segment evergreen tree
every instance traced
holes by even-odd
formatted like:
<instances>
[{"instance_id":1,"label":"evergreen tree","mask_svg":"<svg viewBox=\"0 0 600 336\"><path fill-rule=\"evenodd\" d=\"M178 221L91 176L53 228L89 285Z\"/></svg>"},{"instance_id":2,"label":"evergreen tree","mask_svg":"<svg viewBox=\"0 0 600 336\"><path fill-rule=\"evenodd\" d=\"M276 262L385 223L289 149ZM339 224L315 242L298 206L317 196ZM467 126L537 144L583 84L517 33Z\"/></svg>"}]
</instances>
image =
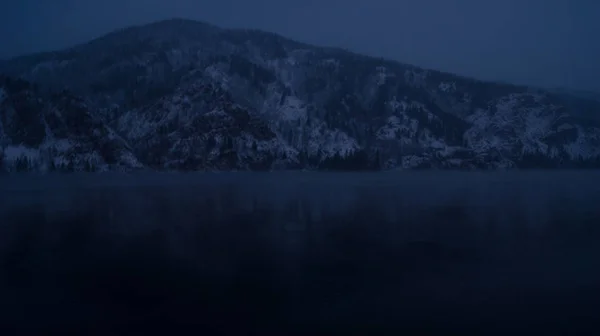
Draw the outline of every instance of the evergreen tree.
<instances>
[{"instance_id":1,"label":"evergreen tree","mask_svg":"<svg viewBox=\"0 0 600 336\"><path fill-rule=\"evenodd\" d=\"M208 137L206 141L206 145L209 150L214 148L216 145L216 139L215 141L214 137Z\"/></svg>"},{"instance_id":2,"label":"evergreen tree","mask_svg":"<svg viewBox=\"0 0 600 336\"><path fill-rule=\"evenodd\" d=\"M232 150L233 148L233 140L230 136L226 136L224 140L224 149L227 150Z\"/></svg>"},{"instance_id":3,"label":"evergreen tree","mask_svg":"<svg viewBox=\"0 0 600 336\"><path fill-rule=\"evenodd\" d=\"M92 160L87 160L85 164L84 168L86 172L94 172L96 171L96 167L95 166L91 161Z\"/></svg>"},{"instance_id":4,"label":"evergreen tree","mask_svg":"<svg viewBox=\"0 0 600 336\"><path fill-rule=\"evenodd\" d=\"M363 171L373 169L372 164L369 159L367 152L363 150L357 150L345 155L337 153L331 157L324 159L319 165L320 169L336 171Z\"/></svg>"},{"instance_id":5,"label":"evergreen tree","mask_svg":"<svg viewBox=\"0 0 600 336\"><path fill-rule=\"evenodd\" d=\"M18 172L26 172L30 170L30 162L28 158L24 155L23 155L16 159L15 164L15 171Z\"/></svg>"},{"instance_id":6,"label":"evergreen tree","mask_svg":"<svg viewBox=\"0 0 600 336\"><path fill-rule=\"evenodd\" d=\"M380 151L376 149L373 161L372 166L371 166L373 170L381 170L381 158Z\"/></svg>"},{"instance_id":7,"label":"evergreen tree","mask_svg":"<svg viewBox=\"0 0 600 336\"><path fill-rule=\"evenodd\" d=\"M54 172L58 169L57 168L53 159L50 159L48 167L49 172Z\"/></svg>"}]
</instances>

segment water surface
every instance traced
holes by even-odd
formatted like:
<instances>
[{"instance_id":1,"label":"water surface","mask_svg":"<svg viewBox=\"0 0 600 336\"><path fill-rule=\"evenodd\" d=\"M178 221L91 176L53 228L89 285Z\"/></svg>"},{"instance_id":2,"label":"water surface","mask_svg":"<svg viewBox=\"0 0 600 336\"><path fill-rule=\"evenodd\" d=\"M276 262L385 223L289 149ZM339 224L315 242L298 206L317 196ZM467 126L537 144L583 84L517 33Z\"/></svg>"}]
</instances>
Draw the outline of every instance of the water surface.
<instances>
[{"instance_id":1,"label":"water surface","mask_svg":"<svg viewBox=\"0 0 600 336\"><path fill-rule=\"evenodd\" d=\"M427 172L362 174L290 172L275 173L121 174L34 176L23 175L0 178L0 288L1 327L11 333L46 333L56 331L103 335L136 334L161 331L174 334L202 331L215 334L304 335L317 333L342 334L427 334L480 333L596 334L600 312L600 172L513 172L497 173Z\"/></svg>"}]
</instances>

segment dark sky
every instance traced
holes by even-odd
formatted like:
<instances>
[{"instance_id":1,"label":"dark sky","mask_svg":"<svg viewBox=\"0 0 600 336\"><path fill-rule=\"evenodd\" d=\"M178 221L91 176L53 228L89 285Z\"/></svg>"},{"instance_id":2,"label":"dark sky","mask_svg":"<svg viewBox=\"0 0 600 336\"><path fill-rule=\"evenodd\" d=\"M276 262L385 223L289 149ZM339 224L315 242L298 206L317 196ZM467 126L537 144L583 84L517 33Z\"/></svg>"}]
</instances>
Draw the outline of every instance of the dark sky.
<instances>
[{"instance_id":1,"label":"dark sky","mask_svg":"<svg viewBox=\"0 0 600 336\"><path fill-rule=\"evenodd\" d=\"M543 86L551 86L600 91L600 0L294 0L17 0L0 2L0 59L36 51L59 49L88 40L120 27L175 17L197 19L225 27L256 28L271 31L299 40L316 44L344 47L358 52L395 59L408 63L480 78Z\"/></svg>"}]
</instances>

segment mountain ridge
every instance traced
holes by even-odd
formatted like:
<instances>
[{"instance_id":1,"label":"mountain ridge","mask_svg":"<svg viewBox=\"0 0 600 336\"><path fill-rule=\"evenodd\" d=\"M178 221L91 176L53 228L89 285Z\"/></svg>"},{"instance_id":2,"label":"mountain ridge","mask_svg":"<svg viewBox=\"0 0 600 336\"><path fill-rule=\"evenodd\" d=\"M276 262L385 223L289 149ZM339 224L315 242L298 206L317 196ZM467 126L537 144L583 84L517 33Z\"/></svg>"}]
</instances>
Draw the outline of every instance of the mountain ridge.
<instances>
[{"instance_id":1,"label":"mountain ridge","mask_svg":"<svg viewBox=\"0 0 600 336\"><path fill-rule=\"evenodd\" d=\"M475 77L456 74L451 72L428 68L403 62L395 59L380 57L359 53L343 47L334 47L297 41L277 33L259 29L247 28L225 28L203 21L175 17L148 23L135 25L119 28L85 42L77 44L73 46L57 50L36 52L8 58L4 59L0 59L0 64L23 60L29 58L35 58L45 56L51 56L80 49L96 42L104 40L112 36L149 27L176 23L183 24L193 24L203 26L209 29L234 32L250 32L271 35L277 38L287 40L308 48L313 48L326 49L364 58L368 58L374 61L378 61L394 63L404 66L422 70L437 72L444 75L448 75L467 80L475 81L488 84L496 84L509 86L521 89L529 89L552 92L554 90L542 88L537 88L532 86L498 81L480 79ZM559 92L574 91L563 88L554 89Z\"/></svg>"},{"instance_id":2,"label":"mountain ridge","mask_svg":"<svg viewBox=\"0 0 600 336\"><path fill-rule=\"evenodd\" d=\"M301 42L277 33L260 29L248 28L225 28L205 21L201 21L177 17L160 20L144 24L140 24L118 28L88 41L76 44L70 47L54 50L36 52L0 59L0 64L4 63L8 63L28 58L34 58L53 55L75 50L90 44L98 40L102 40L126 31L144 28L151 25L162 25L171 23L190 24L202 25L210 29L226 31L251 32L273 35L279 38L292 41L297 44L312 48L328 49L374 60L396 63L405 66L452 76L465 80L469 80L487 84L494 84L510 86L515 88L569 95L575 97L591 99L596 100L600 99L600 92L596 92L587 90L579 90L562 87L544 87L513 83L505 81L486 79L481 79L473 76L457 74L452 72L429 68L408 63L403 62L395 59L364 54L341 47L335 47L305 42Z\"/></svg>"},{"instance_id":3,"label":"mountain ridge","mask_svg":"<svg viewBox=\"0 0 600 336\"><path fill-rule=\"evenodd\" d=\"M28 147L27 161L55 161L42 144L55 136L53 127L46 127L39 137L46 140L25 146L12 121L26 107L39 110L31 120L48 118L47 110L58 109L56 99L40 93L45 90L63 92L80 100L81 109L101 122L107 138L89 137L83 140L74 135L64 135L73 142L84 141L91 148L102 148L98 143L112 143L117 154L98 154L94 160L77 156L67 160L75 172L92 165L97 170L146 168L164 170L376 169L446 168L451 169L549 168L598 167L600 153L600 103L580 98L524 86L489 82L360 54L339 48L320 47L291 40L278 34L246 29L226 29L193 20L171 19L122 29L62 51L31 55L0 62L0 74L31 83L31 88L7 90L5 82L0 89L0 141L5 171L16 171L17 160L12 153L16 147ZM14 95L41 102L41 106L14 103ZM37 171L53 165L29 163L30 169ZM116 163L105 160L107 156L127 158ZM68 118L63 121L75 130L78 126Z\"/></svg>"}]
</instances>

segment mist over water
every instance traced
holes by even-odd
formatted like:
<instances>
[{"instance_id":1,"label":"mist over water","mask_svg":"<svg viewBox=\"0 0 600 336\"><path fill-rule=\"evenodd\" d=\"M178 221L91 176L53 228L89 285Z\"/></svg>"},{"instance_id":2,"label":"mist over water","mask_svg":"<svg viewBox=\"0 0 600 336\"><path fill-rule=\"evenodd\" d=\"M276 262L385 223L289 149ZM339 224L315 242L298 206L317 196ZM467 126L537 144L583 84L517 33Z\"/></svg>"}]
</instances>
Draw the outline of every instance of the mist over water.
<instances>
[{"instance_id":1,"label":"mist over water","mask_svg":"<svg viewBox=\"0 0 600 336\"><path fill-rule=\"evenodd\" d=\"M0 177L0 332L5 335L58 332L73 332L89 335L110 335L156 333L242 335L374 334L475 332L481 334L595 334L599 331L600 285L600 172L542 172L470 173L458 172L318 173L286 172L279 173L121 174L22 176Z\"/></svg>"}]
</instances>

